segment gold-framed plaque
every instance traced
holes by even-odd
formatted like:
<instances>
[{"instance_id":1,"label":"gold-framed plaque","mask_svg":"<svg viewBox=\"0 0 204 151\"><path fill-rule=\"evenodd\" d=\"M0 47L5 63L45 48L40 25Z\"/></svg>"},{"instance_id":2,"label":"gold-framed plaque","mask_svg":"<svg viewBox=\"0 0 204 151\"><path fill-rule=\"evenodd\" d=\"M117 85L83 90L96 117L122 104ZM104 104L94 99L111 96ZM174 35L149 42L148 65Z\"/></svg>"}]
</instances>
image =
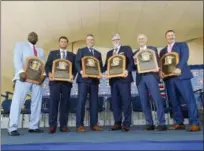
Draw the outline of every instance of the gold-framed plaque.
<instances>
[{"instance_id":1,"label":"gold-framed plaque","mask_svg":"<svg viewBox=\"0 0 204 151\"><path fill-rule=\"evenodd\" d=\"M96 78L100 78L101 74L100 62L99 61L96 57L90 56L85 56L81 59L82 63L82 76L87 77Z\"/></svg>"},{"instance_id":2,"label":"gold-framed plaque","mask_svg":"<svg viewBox=\"0 0 204 151\"><path fill-rule=\"evenodd\" d=\"M58 60L54 60L53 63L52 68L52 72L53 80L58 81L62 81L73 82L72 73L72 62L68 61L70 60L62 59L56 59Z\"/></svg>"},{"instance_id":3,"label":"gold-framed plaque","mask_svg":"<svg viewBox=\"0 0 204 151\"><path fill-rule=\"evenodd\" d=\"M124 55L118 54L119 55L115 55L111 56L108 60L107 67L107 77L110 78L118 77L122 77L124 72L126 68L126 57Z\"/></svg>"},{"instance_id":4,"label":"gold-framed plaque","mask_svg":"<svg viewBox=\"0 0 204 151\"><path fill-rule=\"evenodd\" d=\"M134 61L138 62L137 63L137 67L138 73L146 73L154 71L155 69L158 70L158 65L155 51L151 49L148 49L140 51L134 56L133 57Z\"/></svg>"},{"instance_id":5,"label":"gold-framed plaque","mask_svg":"<svg viewBox=\"0 0 204 151\"><path fill-rule=\"evenodd\" d=\"M44 73L45 71L44 66L45 68L45 64L43 60L42 60L38 57L28 57L27 59L26 57L26 62L24 68L24 69L26 73L26 80L24 81L29 82L35 84L41 84L43 81L45 77Z\"/></svg>"},{"instance_id":6,"label":"gold-framed plaque","mask_svg":"<svg viewBox=\"0 0 204 151\"><path fill-rule=\"evenodd\" d=\"M176 74L174 74L174 70L175 70L179 62L179 54L175 52L170 52L168 53L167 53L161 57L160 61L161 67L161 71L163 72L164 76L163 76L164 78L172 76L176 76Z\"/></svg>"}]
</instances>

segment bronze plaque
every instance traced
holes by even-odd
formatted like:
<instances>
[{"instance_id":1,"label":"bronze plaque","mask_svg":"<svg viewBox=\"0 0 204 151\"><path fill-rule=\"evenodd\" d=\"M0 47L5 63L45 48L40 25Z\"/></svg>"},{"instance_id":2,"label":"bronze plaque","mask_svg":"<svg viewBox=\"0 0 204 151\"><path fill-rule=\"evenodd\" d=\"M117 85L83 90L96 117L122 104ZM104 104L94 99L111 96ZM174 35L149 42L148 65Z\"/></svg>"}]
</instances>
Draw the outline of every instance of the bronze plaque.
<instances>
[{"instance_id":1,"label":"bronze plaque","mask_svg":"<svg viewBox=\"0 0 204 151\"><path fill-rule=\"evenodd\" d=\"M122 77L124 72L126 68L126 57L124 55L118 54L119 55L115 55L111 56L108 60L107 71L107 77L109 78L118 77Z\"/></svg>"},{"instance_id":2,"label":"bronze plaque","mask_svg":"<svg viewBox=\"0 0 204 151\"><path fill-rule=\"evenodd\" d=\"M38 57L29 57L26 59L26 63L24 69L26 73L27 77L26 75L26 82L28 82L36 84L41 84L44 79L45 75L44 74L45 71L44 66L44 61L43 61Z\"/></svg>"},{"instance_id":3,"label":"bronze plaque","mask_svg":"<svg viewBox=\"0 0 204 151\"><path fill-rule=\"evenodd\" d=\"M137 63L137 67L138 73L146 73L154 71L156 69L158 69L158 65L156 56L155 51L150 49L148 49L140 51L133 57L134 59Z\"/></svg>"},{"instance_id":4,"label":"bronze plaque","mask_svg":"<svg viewBox=\"0 0 204 151\"><path fill-rule=\"evenodd\" d=\"M73 80L72 75L73 77L72 72L72 62L68 61L70 60L62 59L58 59L54 61L53 60L52 70L53 80L58 81L63 81L72 82Z\"/></svg>"},{"instance_id":5,"label":"bronze plaque","mask_svg":"<svg viewBox=\"0 0 204 151\"><path fill-rule=\"evenodd\" d=\"M82 63L82 76L94 78L100 78L101 71L100 67L100 63L98 59L92 56L85 56L81 59Z\"/></svg>"},{"instance_id":6,"label":"bronze plaque","mask_svg":"<svg viewBox=\"0 0 204 151\"><path fill-rule=\"evenodd\" d=\"M164 78L172 76L176 76L177 75L173 73L176 68L178 63L179 63L179 54L175 52L169 52L171 53L167 53L161 57L160 62L161 66L161 70L164 74Z\"/></svg>"}]
</instances>

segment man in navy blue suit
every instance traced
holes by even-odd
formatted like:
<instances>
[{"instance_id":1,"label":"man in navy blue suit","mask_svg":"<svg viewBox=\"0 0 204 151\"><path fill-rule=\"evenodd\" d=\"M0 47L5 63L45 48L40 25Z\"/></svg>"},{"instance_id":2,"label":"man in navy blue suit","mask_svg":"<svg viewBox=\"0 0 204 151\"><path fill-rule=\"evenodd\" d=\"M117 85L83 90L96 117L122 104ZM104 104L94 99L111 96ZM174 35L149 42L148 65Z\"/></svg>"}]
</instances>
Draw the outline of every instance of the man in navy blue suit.
<instances>
[{"instance_id":1,"label":"man in navy blue suit","mask_svg":"<svg viewBox=\"0 0 204 151\"><path fill-rule=\"evenodd\" d=\"M103 66L102 61L101 53L93 48L94 44L94 37L92 34L88 34L86 37L86 44L87 46L78 50L76 57L75 65L78 73L77 79L78 87L78 100L76 112L76 127L77 127L76 131L79 132L84 132L85 130L84 124L85 106L87 98L88 93L89 94L89 98L90 116L90 126L93 131L100 131L101 129L98 124L98 92L100 80L101 77L102 79L102 74L101 72L100 78L94 78L86 77L82 75L82 66L81 59L85 56L92 56L98 59L100 63L101 71Z\"/></svg>"},{"instance_id":2,"label":"man in navy blue suit","mask_svg":"<svg viewBox=\"0 0 204 151\"><path fill-rule=\"evenodd\" d=\"M51 134L56 132L56 129L58 125L57 119L58 117L58 112L59 100L60 102L60 106L59 110L60 114L60 118L59 120L60 126L59 130L62 132L68 132L69 130L67 126L68 118L68 106L70 99L70 94L72 86L72 82L58 81L53 80L52 74L52 70L53 62L57 59L64 59L68 60L73 63L72 66L72 71L73 75L72 79L74 78L75 74L75 64L72 62L75 62L75 54L66 50L69 41L68 41L67 37L63 36L62 35L59 39L59 45L60 49L51 51L48 57L48 59L45 66L46 72L46 73L49 77L50 95L50 102L49 107L50 105L49 112L49 133Z\"/></svg>"},{"instance_id":3,"label":"man in navy blue suit","mask_svg":"<svg viewBox=\"0 0 204 151\"><path fill-rule=\"evenodd\" d=\"M161 97L159 87L159 80L160 80L158 72L159 72L159 68L155 69L153 72L143 73L138 73L137 68L137 66L135 66L136 72L136 82L138 89L139 94L142 107L147 123L145 130L154 130L155 128L152 118L149 99L150 98L149 93L155 103L157 110L157 116L159 123L159 124L156 129L159 131L163 131L167 129L165 125L164 110L164 106ZM139 52L143 51L147 49L151 49L151 50L155 51L156 57L159 66L159 60L157 48L152 46L148 46L146 45L147 41L147 37L143 34L139 34L137 38L137 41L140 47L140 49L135 52L134 55L135 55ZM137 64L137 62L134 63Z\"/></svg>"},{"instance_id":4,"label":"man in navy blue suit","mask_svg":"<svg viewBox=\"0 0 204 151\"><path fill-rule=\"evenodd\" d=\"M126 69L122 77L110 78L109 81L111 88L112 103L114 119L115 121L114 126L110 129L113 130L118 130L129 131L131 123L131 116L132 112L131 101L131 82L133 82L132 72L133 64L133 55L132 50L130 46L122 46L120 43L120 36L119 34L115 34L112 39L112 41L114 48L107 53L106 60L104 67L104 71L108 70L107 69L107 63L109 58L114 55L119 54L124 55L126 58ZM124 118L123 123L122 120L122 110L123 108Z\"/></svg>"},{"instance_id":5,"label":"man in navy blue suit","mask_svg":"<svg viewBox=\"0 0 204 151\"><path fill-rule=\"evenodd\" d=\"M186 103L188 108L189 121L190 127L189 125L188 131L193 131L191 132L200 131L198 112L198 109L197 109L195 97L193 93L193 90L191 82L191 78L193 78L193 76L187 63L189 56L189 50L188 46L186 42L175 42L175 37L176 39L175 32L172 30L168 30L165 34L168 44L166 47L162 49L160 53L160 57L161 57L167 53L171 52L175 52L179 54L179 62L174 72L177 76L170 77L164 79L166 85L167 91L168 96L172 105L173 115L175 122L175 123L172 127L173 130L185 129L185 127L183 123L184 121L181 110L181 105L179 102L178 94L180 94ZM163 77L163 73L161 71L159 76Z\"/></svg>"}]
</instances>

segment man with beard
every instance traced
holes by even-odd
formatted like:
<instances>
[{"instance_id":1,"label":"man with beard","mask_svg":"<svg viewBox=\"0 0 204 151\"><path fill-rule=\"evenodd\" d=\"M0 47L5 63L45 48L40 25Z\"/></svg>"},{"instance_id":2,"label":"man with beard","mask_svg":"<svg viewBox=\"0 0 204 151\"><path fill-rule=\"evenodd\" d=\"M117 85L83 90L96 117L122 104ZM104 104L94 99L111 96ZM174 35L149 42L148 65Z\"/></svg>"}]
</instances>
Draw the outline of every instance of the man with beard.
<instances>
[{"instance_id":1,"label":"man with beard","mask_svg":"<svg viewBox=\"0 0 204 151\"><path fill-rule=\"evenodd\" d=\"M107 66L108 60L111 56L119 54L124 55L126 58L126 65L125 70L123 74L124 75L120 77L110 78L109 81L111 88L112 103L114 119L115 121L114 126L110 129L113 131L118 130L129 131L131 123L131 116L132 112L131 103L131 82L133 82L132 72L133 64L133 55L132 50L130 46L124 46L120 44L120 36L119 34L115 34L112 38L112 42L114 49L113 49L108 52L107 51L106 61L104 67L104 71L108 70L107 69ZM123 108L124 118L123 123L122 120L122 110Z\"/></svg>"},{"instance_id":2,"label":"man with beard","mask_svg":"<svg viewBox=\"0 0 204 151\"><path fill-rule=\"evenodd\" d=\"M41 108L42 100L42 87L41 85L33 84L28 82L24 82L26 81L26 73L24 70L24 65L26 61L27 58L30 57L35 56L40 58L45 61L44 51L42 48L38 48L37 49L36 44L38 40L38 36L35 32L31 32L28 36L28 42L17 43L15 48L14 51L14 61L15 75L13 81L16 81L14 93L12 100L10 111L8 132L10 136L16 136L20 135L20 134L17 129L18 129L19 118L21 110L22 105L23 106L27 93L32 92L31 103L31 111L29 127L28 133L42 133L43 131L38 127L40 119Z\"/></svg>"}]
</instances>

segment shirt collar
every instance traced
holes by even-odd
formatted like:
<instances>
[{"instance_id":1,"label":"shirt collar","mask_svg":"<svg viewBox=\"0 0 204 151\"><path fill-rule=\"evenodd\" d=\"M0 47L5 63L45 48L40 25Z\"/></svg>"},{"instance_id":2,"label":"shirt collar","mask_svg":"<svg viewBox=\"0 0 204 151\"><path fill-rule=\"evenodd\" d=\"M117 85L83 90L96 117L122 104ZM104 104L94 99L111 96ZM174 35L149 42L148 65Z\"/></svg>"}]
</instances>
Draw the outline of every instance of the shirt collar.
<instances>
[{"instance_id":1,"label":"shirt collar","mask_svg":"<svg viewBox=\"0 0 204 151\"><path fill-rule=\"evenodd\" d=\"M147 47L146 45L142 47L140 47L140 50L144 50L148 48Z\"/></svg>"},{"instance_id":2,"label":"shirt collar","mask_svg":"<svg viewBox=\"0 0 204 151\"><path fill-rule=\"evenodd\" d=\"M35 46L37 45L33 45L33 44L28 41L29 46L32 48L33 48L33 46L37 47Z\"/></svg>"},{"instance_id":3,"label":"shirt collar","mask_svg":"<svg viewBox=\"0 0 204 151\"><path fill-rule=\"evenodd\" d=\"M88 49L90 50L90 49L94 50L94 47L89 47L87 46Z\"/></svg>"},{"instance_id":4,"label":"shirt collar","mask_svg":"<svg viewBox=\"0 0 204 151\"><path fill-rule=\"evenodd\" d=\"M67 52L66 48L65 50L64 50L60 48L60 52L64 51Z\"/></svg>"},{"instance_id":5,"label":"shirt collar","mask_svg":"<svg viewBox=\"0 0 204 151\"><path fill-rule=\"evenodd\" d=\"M173 43L166 45L169 47L173 47L174 43L175 45L175 40Z\"/></svg>"}]
</instances>

